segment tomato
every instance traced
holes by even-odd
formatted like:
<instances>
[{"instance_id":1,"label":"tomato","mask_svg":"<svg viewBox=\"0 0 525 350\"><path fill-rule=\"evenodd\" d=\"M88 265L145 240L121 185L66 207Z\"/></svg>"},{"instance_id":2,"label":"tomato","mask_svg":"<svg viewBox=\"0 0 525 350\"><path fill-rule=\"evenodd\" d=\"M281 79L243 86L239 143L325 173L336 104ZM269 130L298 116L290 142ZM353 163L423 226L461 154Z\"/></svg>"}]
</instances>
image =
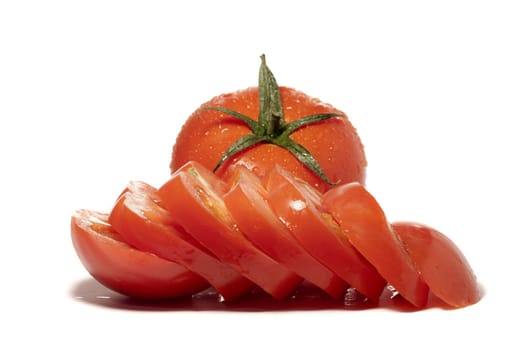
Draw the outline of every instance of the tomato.
<instances>
[{"instance_id":1,"label":"tomato","mask_svg":"<svg viewBox=\"0 0 525 350\"><path fill-rule=\"evenodd\" d=\"M80 259L90 274L103 285L122 294L133 297L152 299L181 297L188 296L203 290L209 286L206 281L180 264L165 260L153 254L144 252L133 248L123 241L121 237L108 222L108 215L88 210L77 210L71 218L71 235L73 244Z\"/></svg>"},{"instance_id":2,"label":"tomato","mask_svg":"<svg viewBox=\"0 0 525 350\"><path fill-rule=\"evenodd\" d=\"M239 167L236 172L231 190L223 196L225 204L239 228L248 239L264 252L309 282L318 287L334 298L339 298L347 288L347 284L334 273L310 255L281 223L268 204L265 199L266 191L256 176L248 170Z\"/></svg>"},{"instance_id":3,"label":"tomato","mask_svg":"<svg viewBox=\"0 0 525 350\"><path fill-rule=\"evenodd\" d=\"M253 284L228 265L221 262L191 236L186 233L181 227L176 224L169 212L160 206L160 201L156 189L145 183L136 181L130 183L115 205L109 217L109 221L112 225L121 235L126 242L140 250L151 252L165 259L179 263L207 280L219 293L226 302L245 294L252 289Z\"/></svg>"},{"instance_id":4,"label":"tomato","mask_svg":"<svg viewBox=\"0 0 525 350\"><path fill-rule=\"evenodd\" d=\"M180 168L165 184L160 187L158 192L164 207L170 211L177 223L221 260L233 267L276 299L282 299L292 294L298 285L302 282L301 278L273 259L255 247L240 231L221 198L226 193L226 185L210 171L196 162L191 162Z\"/></svg>"},{"instance_id":5,"label":"tomato","mask_svg":"<svg viewBox=\"0 0 525 350\"><path fill-rule=\"evenodd\" d=\"M406 249L420 272L422 277L428 285L432 293L449 305L456 307L464 307L475 303L480 300L480 293L474 273L464 255L450 239L440 232L428 226L416 223L406 222L398 222L391 225L400 237Z\"/></svg>"},{"instance_id":6,"label":"tomato","mask_svg":"<svg viewBox=\"0 0 525 350\"><path fill-rule=\"evenodd\" d=\"M378 300L385 286L386 282L377 271L349 242L343 235L339 227L329 215L321 213L318 209L321 195L311 187L280 167L276 167L269 177L267 186L269 190L267 199L272 209L281 219L289 230L307 251L333 271L340 277L361 293L374 301Z\"/></svg>"},{"instance_id":7,"label":"tomato","mask_svg":"<svg viewBox=\"0 0 525 350\"><path fill-rule=\"evenodd\" d=\"M338 222L343 232L351 243L403 297L415 306L420 307L425 306L428 296L428 287L422 280L416 267L404 249L398 236L387 220L381 208L375 199L361 184L352 183L335 187L323 194L322 201L323 208Z\"/></svg>"},{"instance_id":8,"label":"tomato","mask_svg":"<svg viewBox=\"0 0 525 350\"><path fill-rule=\"evenodd\" d=\"M215 172L222 177L229 176L239 166L246 167L263 179L277 163L324 193L333 183L365 182L366 160L362 143L355 129L345 114L332 106L289 87L278 87L272 74L267 68L263 57L259 86L217 96L205 103L190 116L182 127L173 147L170 167L173 173L187 161L198 161L210 170L220 165ZM314 120L292 130L285 128L307 116L318 116ZM228 155L227 159L223 158L234 144L240 151Z\"/></svg>"}]
</instances>

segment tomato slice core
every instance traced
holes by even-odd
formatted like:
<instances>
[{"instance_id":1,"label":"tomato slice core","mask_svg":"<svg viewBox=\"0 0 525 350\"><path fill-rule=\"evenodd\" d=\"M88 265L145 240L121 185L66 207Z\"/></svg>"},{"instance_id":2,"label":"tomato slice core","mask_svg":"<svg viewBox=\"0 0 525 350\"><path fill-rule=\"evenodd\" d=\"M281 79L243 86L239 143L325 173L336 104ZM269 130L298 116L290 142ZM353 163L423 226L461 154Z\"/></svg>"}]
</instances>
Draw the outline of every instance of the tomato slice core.
<instances>
[{"instance_id":1,"label":"tomato slice core","mask_svg":"<svg viewBox=\"0 0 525 350\"><path fill-rule=\"evenodd\" d=\"M254 285L234 269L220 261L191 236L178 226L169 212L160 205L160 199L155 188L142 182L135 181L130 183L115 205L109 217L109 221L121 235L125 241L141 250L153 253L165 259L179 263L207 280L217 291L222 297L224 301L230 301L249 292Z\"/></svg>"},{"instance_id":2,"label":"tomato slice core","mask_svg":"<svg viewBox=\"0 0 525 350\"><path fill-rule=\"evenodd\" d=\"M175 173L164 185L160 187L158 192L164 206L170 211L177 223L204 246L212 252L222 261L230 265L275 298L283 299L291 295L302 281L300 277L258 249L242 234L225 205L222 198L226 191L226 185L212 173L201 165L194 162L189 162Z\"/></svg>"},{"instance_id":3,"label":"tomato slice core","mask_svg":"<svg viewBox=\"0 0 525 350\"><path fill-rule=\"evenodd\" d=\"M428 296L428 287L423 281L413 262L404 249L398 236L387 220L381 208L375 199L360 183L350 183L335 187L323 194L322 201L323 209L335 219L350 242L378 271L403 297L416 307L422 307L426 304Z\"/></svg>"},{"instance_id":4,"label":"tomato slice core","mask_svg":"<svg viewBox=\"0 0 525 350\"><path fill-rule=\"evenodd\" d=\"M91 275L98 281L110 289L128 296L147 299L159 299L189 296L203 290L209 286L206 281L181 265L161 258L153 254L135 249L128 245L109 223L107 214L86 210L78 210L71 217L71 235L74 247L81 261Z\"/></svg>"},{"instance_id":5,"label":"tomato slice core","mask_svg":"<svg viewBox=\"0 0 525 350\"><path fill-rule=\"evenodd\" d=\"M410 222L398 222L391 225L400 237L409 255L415 263L423 278L428 285L432 293L449 305L456 307L463 307L471 305L479 301L481 297L477 282L476 277L466 258L456 245L442 233L428 226Z\"/></svg>"}]
</instances>

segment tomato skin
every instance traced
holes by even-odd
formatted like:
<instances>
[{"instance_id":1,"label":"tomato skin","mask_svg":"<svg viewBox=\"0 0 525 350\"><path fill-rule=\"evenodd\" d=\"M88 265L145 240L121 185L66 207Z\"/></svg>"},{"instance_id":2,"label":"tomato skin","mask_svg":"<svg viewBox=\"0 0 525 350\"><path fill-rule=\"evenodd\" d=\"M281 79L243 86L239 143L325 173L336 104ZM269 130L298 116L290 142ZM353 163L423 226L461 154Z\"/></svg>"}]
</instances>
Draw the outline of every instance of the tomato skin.
<instances>
[{"instance_id":1,"label":"tomato skin","mask_svg":"<svg viewBox=\"0 0 525 350\"><path fill-rule=\"evenodd\" d=\"M195 162L189 162L178 170L167 182L160 187L158 192L163 204L183 228L222 261L233 267L276 299L284 299L293 293L302 280L301 278L259 250L240 232L222 200L225 191L226 185L212 173L201 165Z\"/></svg>"},{"instance_id":2,"label":"tomato skin","mask_svg":"<svg viewBox=\"0 0 525 350\"><path fill-rule=\"evenodd\" d=\"M294 89L280 86L280 91L285 120L289 122L305 116L320 113L337 113L345 115L339 118L333 118L301 128L291 135L292 139L305 147L317 160L329 179L333 182L345 183L355 181L364 183L366 175L366 159L361 141L356 131L345 114L331 106ZM218 111L197 109L187 120L179 133L173 148L170 168L173 173L188 161L198 161L210 170L214 168L230 145L251 131L245 124L234 118ZM322 192L326 191L330 186L318 177L301 163L287 150L271 144L259 144L236 155L221 166L216 173L222 177L227 177L239 166L246 167L262 178L266 177L275 164L280 164L296 176L306 181ZM202 105L229 108L256 120L258 116L258 88L252 87L232 93L220 95Z\"/></svg>"},{"instance_id":3,"label":"tomato skin","mask_svg":"<svg viewBox=\"0 0 525 350\"><path fill-rule=\"evenodd\" d=\"M130 183L124 192L117 201L109 217L109 221L120 234L126 242L138 249L155 254L162 258L179 263L208 281L219 293L225 301L230 301L250 291L253 285L250 281L240 275L236 270L221 262L211 254L191 236L186 233L181 227L177 227L170 213L159 205L160 199L155 188L142 182L135 181Z\"/></svg>"},{"instance_id":4,"label":"tomato skin","mask_svg":"<svg viewBox=\"0 0 525 350\"><path fill-rule=\"evenodd\" d=\"M266 191L255 175L247 170L237 169L235 183L232 188L224 197L224 202L238 226L247 238L267 254L309 282L323 290L333 298L340 298L347 287L346 283L335 274L309 254L282 224L265 200Z\"/></svg>"},{"instance_id":5,"label":"tomato skin","mask_svg":"<svg viewBox=\"0 0 525 350\"><path fill-rule=\"evenodd\" d=\"M131 297L147 299L162 299L189 296L208 287L208 283L199 276L176 263L162 259L153 254L134 249L123 241L121 237L108 222L108 215L88 210L78 210L71 217L71 235L74 247L81 261L91 275L98 281L110 289Z\"/></svg>"},{"instance_id":6,"label":"tomato skin","mask_svg":"<svg viewBox=\"0 0 525 350\"><path fill-rule=\"evenodd\" d=\"M481 297L475 275L466 258L456 245L442 233L426 225L412 222L396 222L391 225L403 242L405 248L417 267L432 293L449 305L459 308L471 305L479 301Z\"/></svg>"},{"instance_id":7,"label":"tomato skin","mask_svg":"<svg viewBox=\"0 0 525 350\"><path fill-rule=\"evenodd\" d=\"M322 198L323 209L330 214L338 223L350 242L378 271L388 282L392 284L401 295L416 307L422 307L426 304L428 296L428 287L423 281L413 262L405 251L399 238L388 222L381 208L375 199L361 184L353 183L338 186L326 192Z\"/></svg>"},{"instance_id":8,"label":"tomato skin","mask_svg":"<svg viewBox=\"0 0 525 350\"><path fill-rule=\"evenodd\" d=\"M321 194L307 184L296 178L290 173L277 166L269 176L267 185L269 192L267 199L274 212L278 215L295 237L309 253L333 271L343 280L373 301L378 301L386 284L385 280L369 262L350 244L337 225L329 215L321 213L316 205L321 202Z\"/></svg>"}]
</instances>

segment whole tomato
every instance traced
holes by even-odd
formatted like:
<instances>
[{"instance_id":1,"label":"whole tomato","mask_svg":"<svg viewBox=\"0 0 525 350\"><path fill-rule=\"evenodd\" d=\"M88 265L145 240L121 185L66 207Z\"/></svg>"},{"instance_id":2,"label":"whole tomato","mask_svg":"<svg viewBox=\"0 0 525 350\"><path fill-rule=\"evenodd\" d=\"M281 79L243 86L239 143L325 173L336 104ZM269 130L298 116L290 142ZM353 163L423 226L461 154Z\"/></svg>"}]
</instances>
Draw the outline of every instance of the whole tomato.
<instances>
[{"instance_id":1,"label":"whole tomato","mask_svg":"<svg viewBox=\"0 0 525 350\"><path fill-rule=\"evenodd\" d=\"M189 161L197 161L223 178L230 176L238 166L245 166L261 178L265 178L275 165L278 164L298 177L324 192L334 184L365 181L366 160L362 143L358 134L346 115L339 110L331 106L292 88L278 86L273 75L267 66L263 54L259 77L259 86L217 96L205 103L190 116L182 127L172 151L172 158L170 166L172 173Z\"/></svg>"}]
</instances>

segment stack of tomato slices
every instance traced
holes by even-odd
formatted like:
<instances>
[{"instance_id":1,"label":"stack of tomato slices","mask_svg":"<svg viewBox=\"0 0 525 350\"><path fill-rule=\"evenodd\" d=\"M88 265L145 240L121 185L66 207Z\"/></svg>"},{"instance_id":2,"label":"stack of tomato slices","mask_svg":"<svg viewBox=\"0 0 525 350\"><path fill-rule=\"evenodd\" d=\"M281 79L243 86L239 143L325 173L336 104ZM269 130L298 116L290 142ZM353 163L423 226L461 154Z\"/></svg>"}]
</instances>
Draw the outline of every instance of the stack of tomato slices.
<instances>
[{"instance_id":1,"label":"stack of tomato slices","mask_svg":"<svg viewBox=\"0 0 525 350\"><path fill-rule=\"evenodd\" d=\"M211 287L228 303L246 295L257 287L278 300L285 300L291 297L304 282L314 286L333 299L341 299L349 287L358 292L369 302L378 302L387 285L394 288L404 299L417 308L425 307L430 292L451 307L462 307L476 303L480 297L475 275L461 252L452 241L433 228L410 222L389 223L377 201L360 183L352 183L336 186L323 194L278 166L263 180L241 166L227 179L221 179L199 163L192 161L181 167L158 189L139 181L131 182L117 199L111 213L105 214L81 209L72 216L72 239L80 259L92 276L110 289L132 297L152 299L174 298L193 295Z\"/></svg>"}]
</instances>

